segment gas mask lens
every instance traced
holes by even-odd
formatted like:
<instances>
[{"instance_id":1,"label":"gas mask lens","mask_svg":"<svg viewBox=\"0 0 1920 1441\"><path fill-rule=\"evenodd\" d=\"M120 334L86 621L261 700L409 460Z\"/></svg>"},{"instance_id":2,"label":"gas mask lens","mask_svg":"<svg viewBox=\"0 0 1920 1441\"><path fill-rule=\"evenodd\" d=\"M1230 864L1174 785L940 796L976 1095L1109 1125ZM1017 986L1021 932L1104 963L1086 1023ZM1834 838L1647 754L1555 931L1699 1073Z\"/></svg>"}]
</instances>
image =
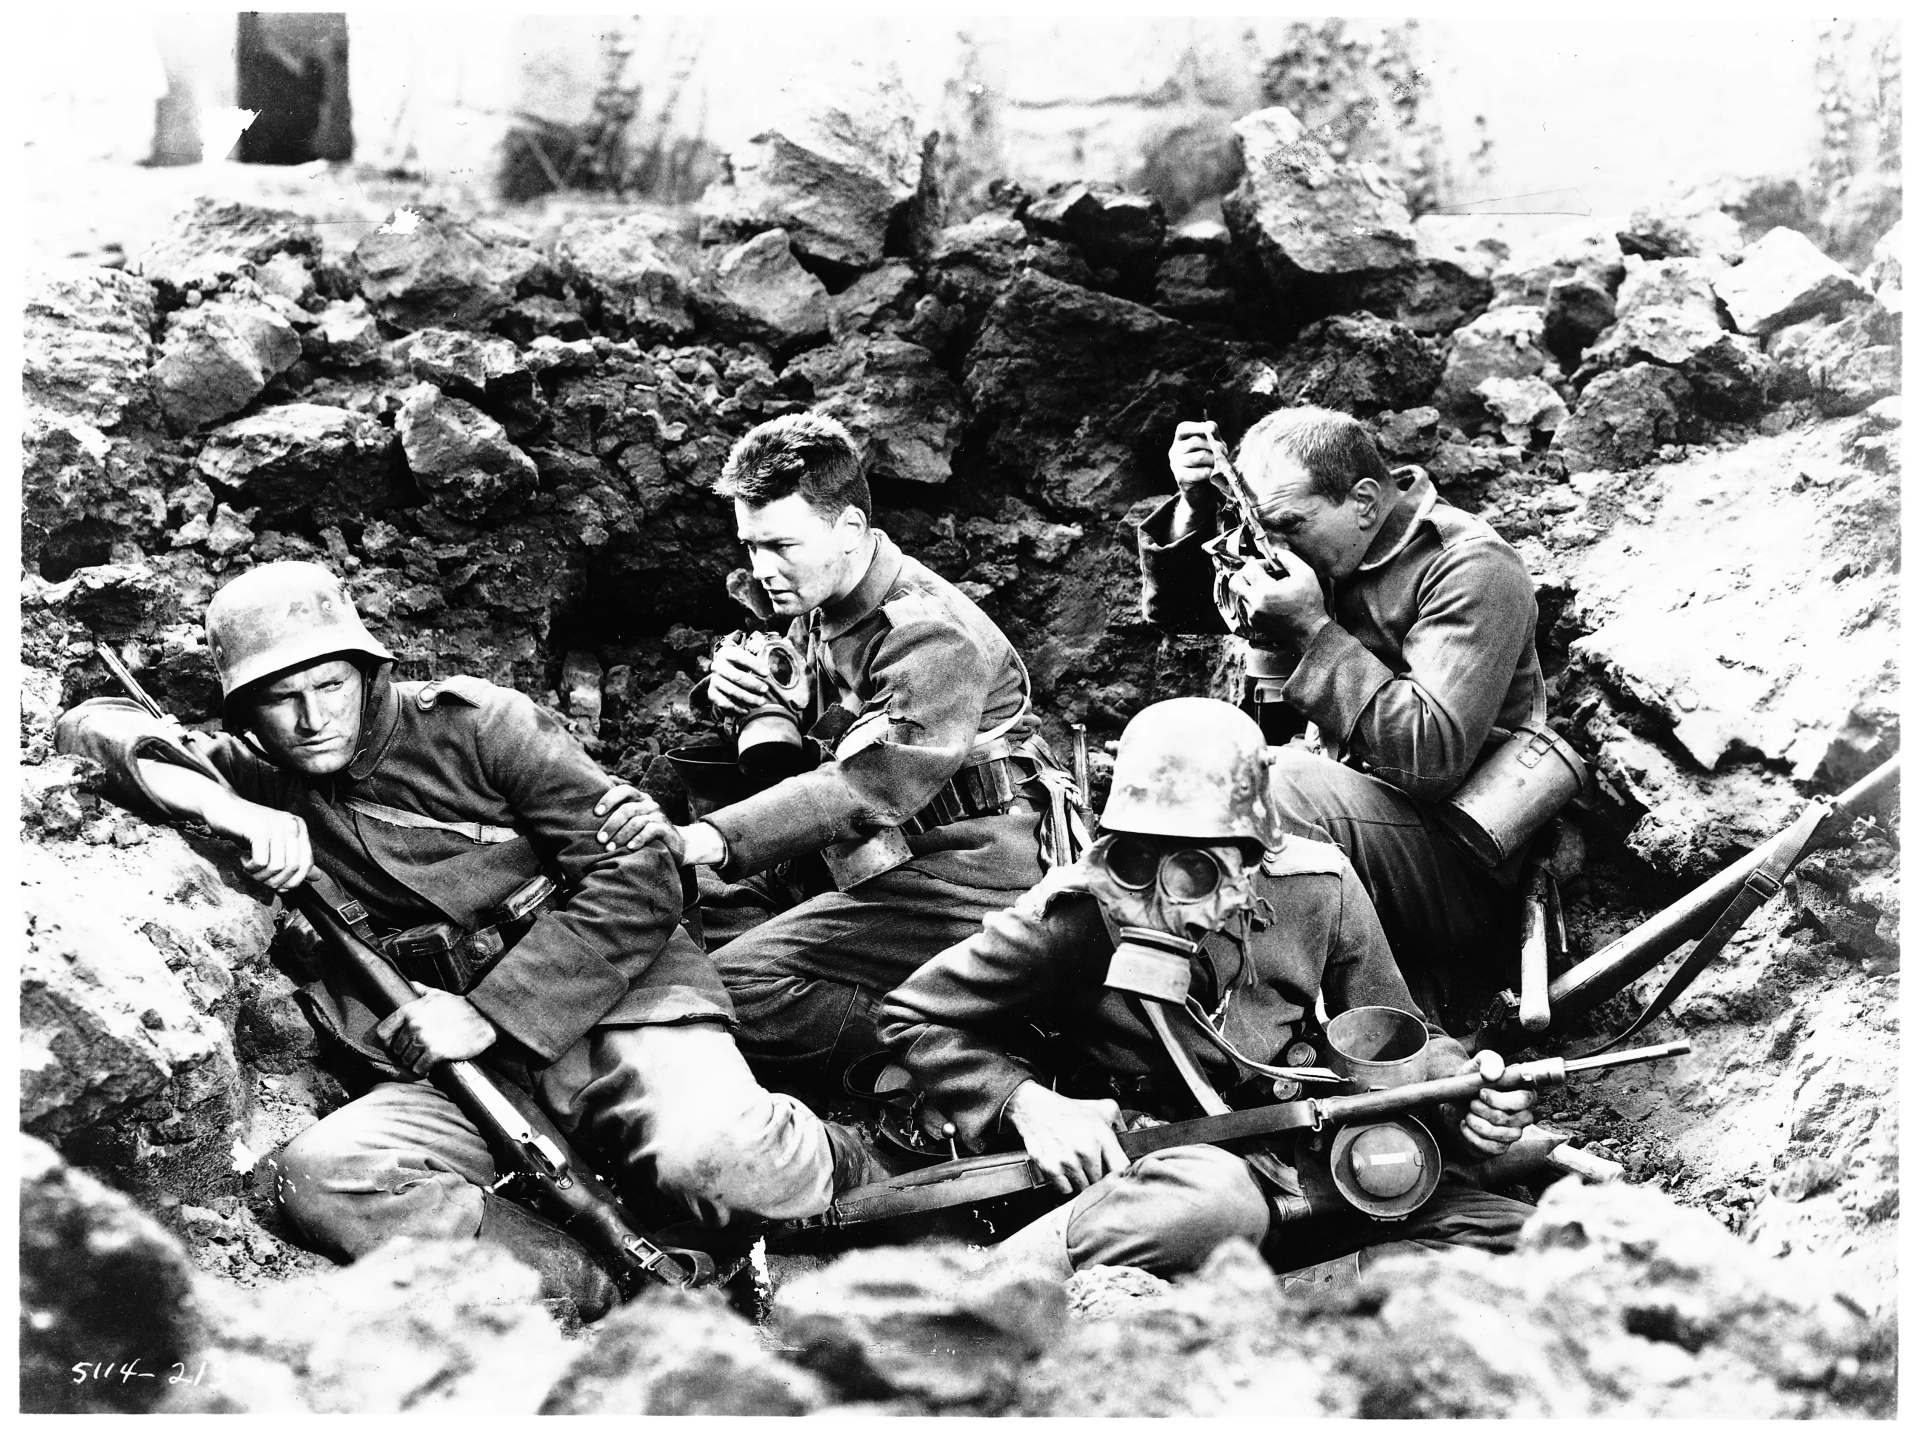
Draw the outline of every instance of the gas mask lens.
<instances>
[{"instance_id":1,"label":"gas mask lens","mask_svg":"<svg viewBox=\"0 0 1920 1441\"><path fill-rule=\"evenodd\" d=\"M1105 858L1107 870L1115 882L1126 890L1143 893L1157 882L1166 899L1179 903L1190 903L1206 899L1218 890L1223 878L1220 863L1206 851L1189 847L1168 852L1133 837L1115 836L1109 844Z\"/></svg>"}]
</instances>

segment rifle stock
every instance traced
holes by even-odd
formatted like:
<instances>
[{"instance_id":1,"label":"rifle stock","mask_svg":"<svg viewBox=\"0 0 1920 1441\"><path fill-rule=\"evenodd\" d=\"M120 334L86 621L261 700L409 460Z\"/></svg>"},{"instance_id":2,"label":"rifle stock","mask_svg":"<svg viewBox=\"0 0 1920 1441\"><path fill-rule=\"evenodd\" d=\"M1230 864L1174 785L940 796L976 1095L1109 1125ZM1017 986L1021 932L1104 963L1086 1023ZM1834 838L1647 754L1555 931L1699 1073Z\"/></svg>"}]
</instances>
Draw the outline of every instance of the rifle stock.
<instances>
[{"instance_id":1,"label":"rifle stock","mask_svg":"<svg viewBox=\"0 0 1920 1441\"><path fill-rule=\"evenodd\" d=\"M594 1252L629 1296L646 1277L683 1287L710 1282L716 1271L711 1257L702 1251L663 1247L635 1223L616 1194L575 1153L532 1098L495 1075L477 1060L445 1061L431 1068L429 1079L454 1102L487 1141L503 1179L516 1178L529 1193L532 1205ZM413 987L386 956L362 940L310 882L283 891L281 898L308 921L374 1015L383 1017L417 998ZM158 706L106 646L95 649L131 699L159 720L178 724ZM201 774L231 791L229 779L188 745L179 748Z\"/></svg>"},{"instance_id":2,"label":"rifle stock","mask_svg":"<svg viewBox=\"0 0 1920 1441\"><path fill-rule=\"evenodd\" d=\"M1438 1102L1469 1100L1486 1084L1475 1071L1376 1091L1287 1102L1121 1132L1117 1139L1130 1160L1178 1146L1239 1142L1303 1131L1319 1132L1348 1124L1401 1116ZM843 1193L822 1216L784 1224L768 1236L776 1250L780 1240L972 1204L1043 1188L1048 1183L1026 1152L1006 1152L946 1162ZM1509 1066L1500 1079L1508 1086L1546 1089L1565 1084L1570 1075L1662 1060L1690 1053L1690 1043L1680 1041L1577 1060L1555 1057ZM1534 1128L1528 1149L1540 1151L1541 1162L1591 1172L1582 1162L1599 1163L1577 1151L1557 1161L1551 1151L1565 1139L1554 1135L1551 1147L1539 1144L1549 1135Z\"/></svg>"}]
</instances>

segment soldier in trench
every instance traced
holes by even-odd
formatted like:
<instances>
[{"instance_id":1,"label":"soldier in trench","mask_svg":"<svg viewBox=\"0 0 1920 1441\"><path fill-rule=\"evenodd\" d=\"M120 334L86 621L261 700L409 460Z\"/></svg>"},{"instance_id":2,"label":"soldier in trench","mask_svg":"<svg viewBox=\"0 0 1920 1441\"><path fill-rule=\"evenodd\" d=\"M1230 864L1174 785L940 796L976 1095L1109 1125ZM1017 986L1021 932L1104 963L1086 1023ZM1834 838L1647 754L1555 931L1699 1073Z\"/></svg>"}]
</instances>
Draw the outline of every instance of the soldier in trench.
<instances>
[{"instance_id":1,"label":"soldier in trench","mask_svg":"<svg viewBox=\"0 0 1920 1441\"><path fill-rule=\"evenodd\" d=\"M299 885L317 865L364 914L374 940L435 922L479 933L500 904L544 873L560 888L520 938L456 992L411 974L420 998L378 1021L352 993L318 980L303 991L313 1021L387 1078L293 1139L275 1161L282 1212L317 1249L350 1260L399 1235L493 1240L538 1271L545 1291L591 1320L618 1297L611 1279L573 1238L490 1191L495 1166L479 1133L424 1076L434 1064L486 1054L597 1156L617 1185L662 1197L684 1216L717 1227L736 1215L791 1219L821 1212L837 1192L884 1175L857 1134L758 1084L733 1041L734 1009L710 960L680 925L681 889L673 858L657 843L612 850L596 839L591 807L610 782L559 723L520 693L469 677L394 682L392 653L365 629L339 579L317 564L275 561L232 580L209 603L206 635L222 683L226 734L190 738L233 787L225 790L180 757L172 730L127 701L90 699L60 718L58 746L103 761L114 798L206 827L239 843L246 872L274 889Z\"/></svg>"},{"instance_id":2,"label":"soldier in trench","mask_svg":"<svg viewBox=\"0 0 1920 1441\"><path fill-rule=\"evenodd\" d=\"M1398 1010L1417 1037L1419 1014L1351 865L1333 844L1280 834L1268 782L1274 754L1253 722L1220 700L1180 699L1149 706L1131 721L1121 739L1100 837L1080 861L1058 869L974 936L932 958L883 1001L885 1040L976 1152L1019 1144L1054 1187L1073 1198L1004 1241L997 1251L1064 1277L1088 1265L1135 1265L1162 1274L1193 1269L1233 1235L1255 1242L1278 1271L1325 1267L1312 1280L1347 1274L1396 1251L1461 1245L1509 1252L1531 1207L1487 1191L1428 1156L1438 1186L1408 1212L1383 1220L1309 1194L1292 1137L1244 1154L1207 1144L1170 1147L1130 1162L1115 1136L1126 1116L1168 1120L1271 1101L1284 1059L1315 1027L1316 1008L1331 1020L1359 1006ZM1448 1159L1470 1161L1505 1152L1532 1118L1533 1091L1499 1083L1505 1066L1492 1051L1474 1056L1430 1022L1412 1081L1477 1071L1486 1084L1465 1107L1443 1107L1437 1130ZM1056 1034L1057 1088L1043 1080L1030 1046L1036 1026ZM1374 1148L1369 1159L1404 1167L1405 1157ZM1394 1131L1390 1149L1404 1152L1406 1131Z\"/></svg>"},{"instance_id":3,"label":"soldier in trench","mask_svg":"<svg viewBox=\"0 0 1920 1441\"><path fill-rule=\"evenodd\" d=\"M1430 479L1390 472L1364 425L1339 412L1301 406L1273 412L1248 429L1237 457L1265 536L1285 562L1283 575L1261 561L1211 481L1217 466L1212 423L1181 422L1168 457L1179 491L1138 526L1145 617L1170 631L1240 634L1249 660L1245 705L1273 743L1286 742L1310 719L1324 753L1286 746L1273 775L1283 825L1296 834L1338 843L1361 877L1401 966L1430 1001L1444 996L1449 977L1486 979L1491 957L1512 948L1519 859L1491 869L1475 862L1448 831L1436 810L1516 728L1545 720L1545 685L1534 638L1538 615L1533 583L1520 556L1485 522L1439 500Z\"/></svg>"},{"instance_id":4,"label":"soldier in trench","mask_svg":"<svg viewBox=\"0 0 1920 1441\"><path fill-rule=\"evenodd\" d=\"M804 662L793 689L777 694L767 657L736 638L720 645L693 701L738 730L742 719L784 711L819 749L820 762L684 826L670 823L647 795L619 787L601 802L607 846L663 843L676 859L731 884L784 864L806 889L806 898L713 950L713 959L741 1019L741 1048L763 1077L837 1096L848 1064L882 1050L875 1025L879 1000L927 957L977 932L982 920L1041 880L1043 849L1063 845L1065 776L1040 741L1025 666L1009 641L971 600L872 526L870 494L852 437L835 420L798 413L761 424L735 445L716 488L733 499L738 531L770 614L789 621L786 639Z\"/></svg>"}]
</instances>

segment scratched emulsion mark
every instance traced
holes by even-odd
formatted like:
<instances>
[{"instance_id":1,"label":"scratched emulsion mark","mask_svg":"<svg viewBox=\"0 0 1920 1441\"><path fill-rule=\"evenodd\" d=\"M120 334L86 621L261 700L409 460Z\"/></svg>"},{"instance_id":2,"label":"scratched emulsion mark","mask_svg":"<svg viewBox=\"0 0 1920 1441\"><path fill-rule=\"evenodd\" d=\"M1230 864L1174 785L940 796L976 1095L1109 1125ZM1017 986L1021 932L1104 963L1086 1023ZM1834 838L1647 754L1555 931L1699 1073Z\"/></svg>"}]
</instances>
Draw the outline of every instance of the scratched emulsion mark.
<instances>
[{"instance_id":1,"label":"scratched emulsion mark","mask_svg":"<svg viewBox=\"0 0 1920 1441\"><path fill-rule=\"evenodd\" d=\"M236 107L208 107L197 112L202 145L202 162L229 160L243 135L261 112Z\"/></svg>"},{"instance_id":2,"label":"scratched emulsion mark","mask_svg":"<svg viewBox=\"0 0 1920 1441\"><path fill-rule=\"evenodd\" d=\"M376 226L376 233L384 234L405 235L413 233L421 222L421 217L415 210L402 205L395 210L391 219Z\"/></svg>"}]
</instances>

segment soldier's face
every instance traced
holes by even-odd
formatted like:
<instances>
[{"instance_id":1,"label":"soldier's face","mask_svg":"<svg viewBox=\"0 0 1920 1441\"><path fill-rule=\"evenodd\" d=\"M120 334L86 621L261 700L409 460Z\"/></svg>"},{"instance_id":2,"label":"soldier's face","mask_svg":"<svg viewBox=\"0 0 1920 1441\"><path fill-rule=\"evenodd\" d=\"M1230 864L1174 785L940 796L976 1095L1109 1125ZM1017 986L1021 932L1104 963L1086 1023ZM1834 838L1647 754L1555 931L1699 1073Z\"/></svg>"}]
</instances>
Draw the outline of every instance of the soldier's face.
<instances>
[{"instance_id":1,"label":"soldier's face","mask_svg":"<svg viewBox=\"0 0 1920 1441\"><path fill-rule=\"evenodd\" d=\"M332 659L264 681L252 703L252 730L272 760L287 768L315 776L336 773L351 763L358 744L365 682L359 667L346 659Z\"/></svg>"},{"instance_id":2,"label":"soldier's face","mask_svg":"<svg viewBox=\"0 0 1920 1441\"><path fill-rule=\"evenodd\" d=\"M740 500L735 502L737 531L747 550L754 579L765 589L778 615L794 618L846 595L859 583L869 529L862 513L849 505L836 518L816 510L803 495L797 493L754 507Z\"/></svg>"},{"instance_id":3,"label":"soldier's face","mask_svg":"<svg viewBox=\"0 0 1920 1441\"><path fill-rule=\"evenodd\" d=\"M1257 514L1268 533L1307 563L1318 574L1338 581L1353 573L1362 559L1377 528L1377 482L1362 482L1343 502L1332 502L1314 491L1313 476L1303 464L1289 456L1271 453L1246 474L1257 504Z\"/></svg>"}]
</instances>

